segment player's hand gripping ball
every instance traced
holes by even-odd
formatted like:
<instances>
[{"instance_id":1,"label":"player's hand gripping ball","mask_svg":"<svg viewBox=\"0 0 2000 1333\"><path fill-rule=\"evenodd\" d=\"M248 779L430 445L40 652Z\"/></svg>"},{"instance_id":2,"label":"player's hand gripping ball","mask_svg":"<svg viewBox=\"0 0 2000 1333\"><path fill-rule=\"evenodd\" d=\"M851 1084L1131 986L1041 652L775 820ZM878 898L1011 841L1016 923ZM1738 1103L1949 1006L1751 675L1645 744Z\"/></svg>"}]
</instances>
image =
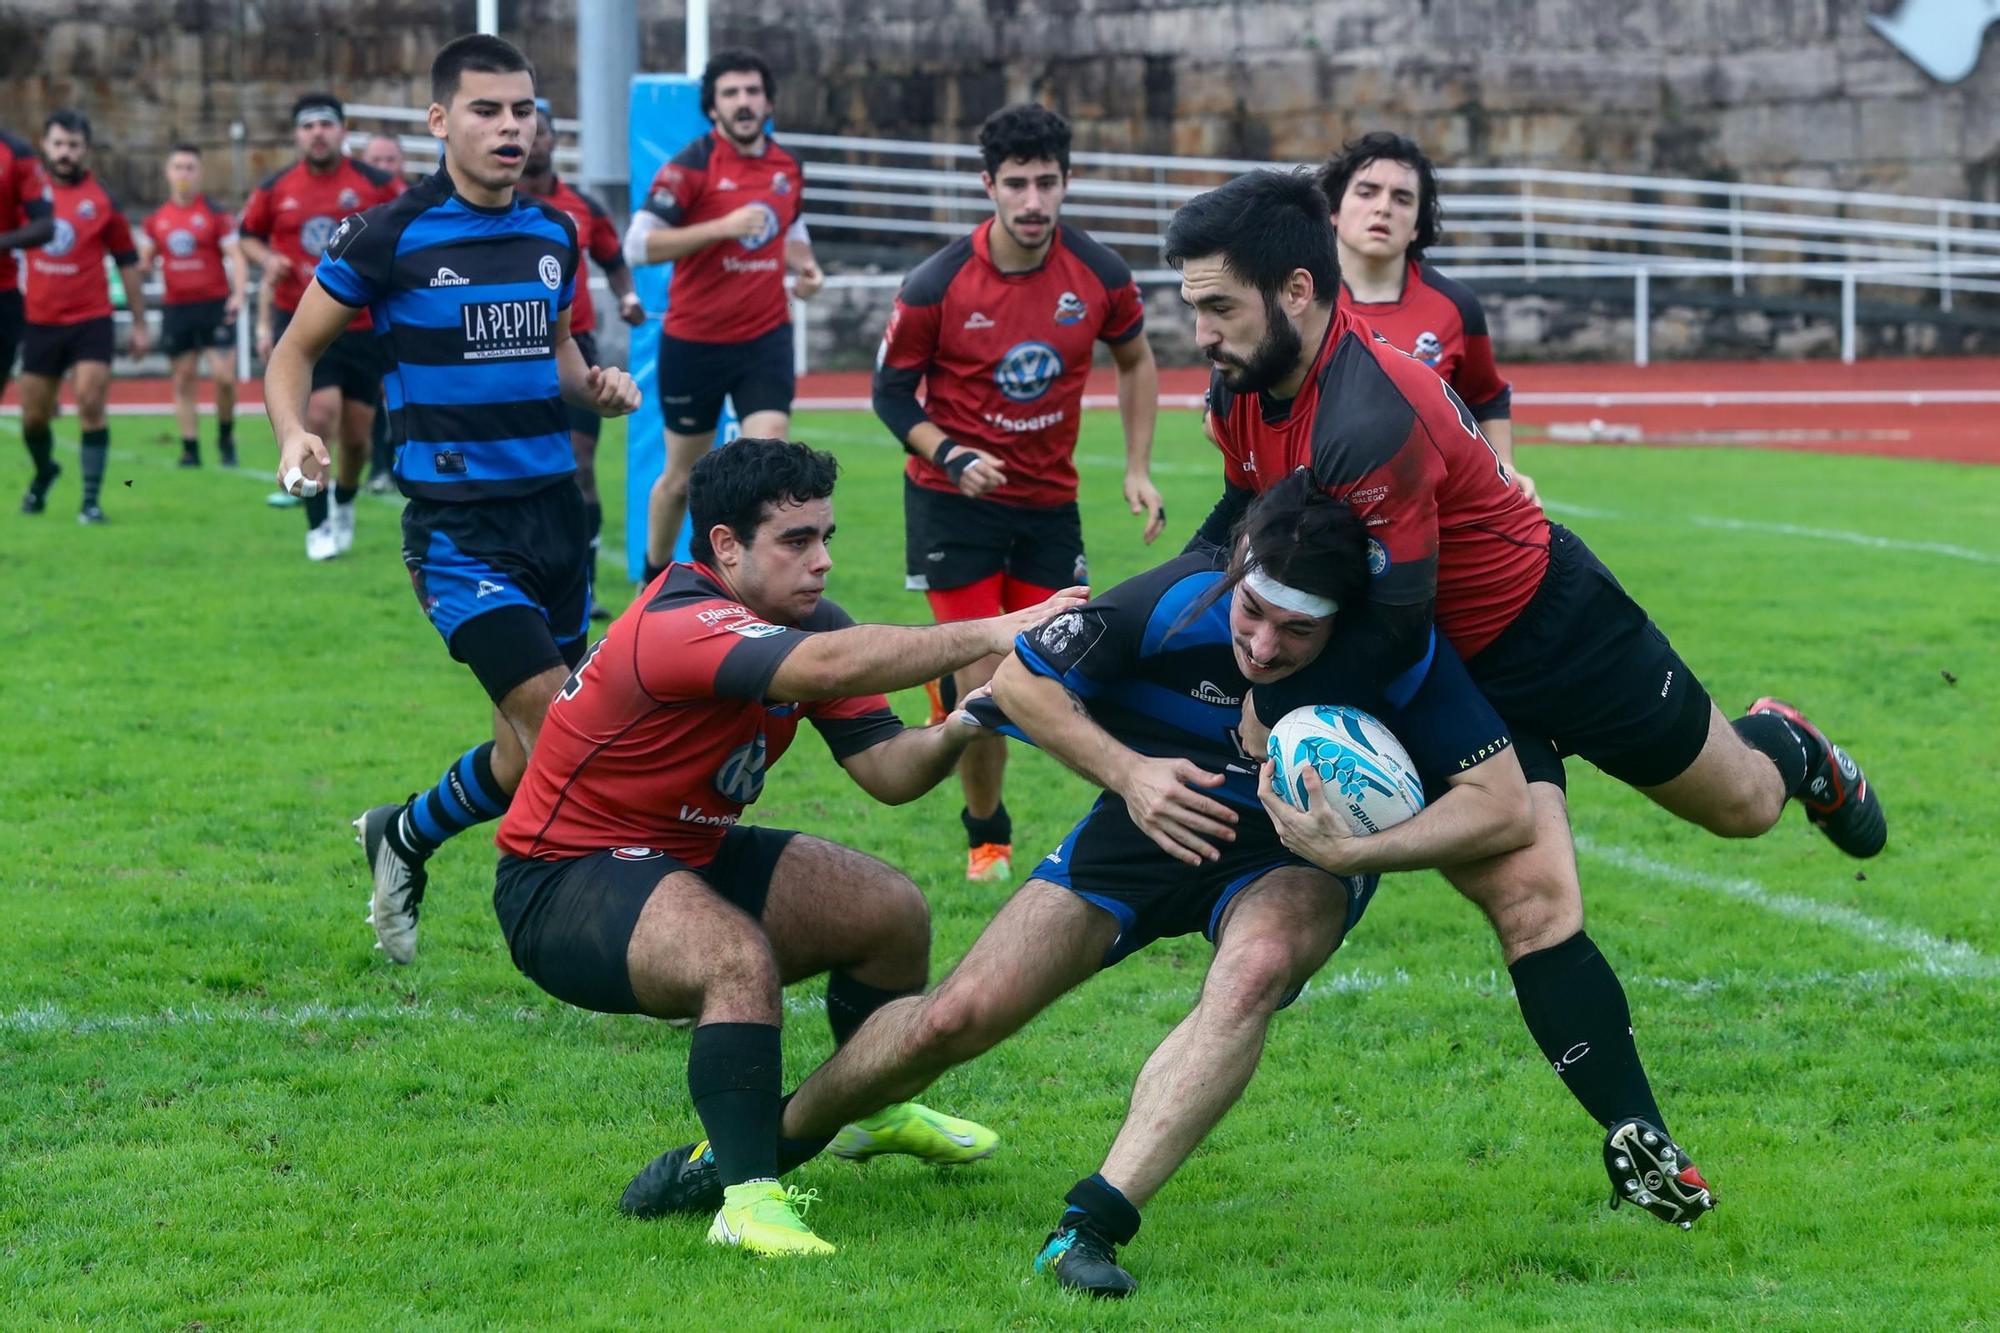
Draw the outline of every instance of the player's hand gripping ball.
<instances>
[{"instance_id":1,"label":"player's hand gripping ball","mask_svg":"<svg viewBox=\"0 0 2000 1333\"><path fill-rule=\"evenodd\" d=\"M1364 836L1401 823L1423 810L1426 798L1413 761L1396 737L1375 717L1352 707L1323 705L1294 709L1272 728L1266 751L1272 763L1273 794L1293 808L1308 812L1310 798L1300 779L1308 767L1316 772L1330 803L1330 811L1355 837Z\"/></svg>"}]
</instances>

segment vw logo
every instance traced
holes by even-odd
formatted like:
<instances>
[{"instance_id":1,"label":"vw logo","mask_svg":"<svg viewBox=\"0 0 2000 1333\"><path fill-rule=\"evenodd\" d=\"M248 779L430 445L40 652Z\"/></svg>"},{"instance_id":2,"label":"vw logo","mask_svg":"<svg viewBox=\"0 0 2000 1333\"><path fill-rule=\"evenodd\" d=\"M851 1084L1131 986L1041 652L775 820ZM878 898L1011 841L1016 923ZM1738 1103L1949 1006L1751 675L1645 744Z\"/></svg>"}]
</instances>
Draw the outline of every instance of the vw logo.
<instances>
[{"instance_id":1,"label":"vw logo","mask_svg":"<svg viewBox=\"0 0 2000 1333\"><path fill-rule=\"evenodd\" d=\"M1044 342L1031 341L1018 344L1005 354L995 371L995 382L1005 397L1017 402L1033 401L1046 393L1063 372L1064 364L1056 349Z\"/></svg>"},{"instance_id":2,"label":"vw logo","mask_svg":"<svg viewBox=\"0 0 2000 1333\"><path fill-rule=\"evenodd\" d=\"M762 221L758 231L739 240L741 247L747 251L754 251L769 243L777 236L780 224L776 212L768 205L760 201L747 205L760 211Z\"/></svg>"},{"instance_id":3,"label":"vw logo","mask_svg":"<svg viewBox=\"0 0 2000 1333\"><path fill-rule=\"evenodd\" d=\"M167 250L176 257L185 258L194 255L196 248L196 238L189 230L177 229L169 233L167 240Z\"/></svg>"},{"instance_id":4,"label":"vw logo","mask_svg":"<svg viewBox=\"0 0 2000 1333\"><path fill-rule=\"evenodd\" d=\"M756 801L764 783L766 751L765 739L761 731L753 740L736 748L723 763L714 780L715 789L727 799L740 805L748 805Z\"/></svg>"},{"instance_id":5,"label":"vw logo","mask_svg":"<svg viewBox=\"0 0 2000 1333\"><path fill-rule=\"evenodd\" d=\"M300 232L300 243L305 252L316 257L322 254L332 237L336 226L336 218L322 215L308 219L302 226Z\"/></svg>"}]
</instances>

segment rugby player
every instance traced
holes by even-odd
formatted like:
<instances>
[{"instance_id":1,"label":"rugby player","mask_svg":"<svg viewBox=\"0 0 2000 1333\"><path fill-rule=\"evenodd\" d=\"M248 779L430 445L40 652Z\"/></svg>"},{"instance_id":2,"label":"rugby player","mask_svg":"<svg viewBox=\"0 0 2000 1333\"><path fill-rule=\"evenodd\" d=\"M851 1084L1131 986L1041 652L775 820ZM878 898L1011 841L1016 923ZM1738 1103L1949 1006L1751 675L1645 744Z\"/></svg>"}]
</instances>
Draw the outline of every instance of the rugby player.
<instances>
[{"instance_id":1,"label":"rugby player","mask_svg":"<svg viewBox=\"0 0 2000 1333\"><path fill-rule=\"evenodd\" d=\"M713 55L701 75L700 106L714 128L683 147L655 176L624 234L625 258L632 267L673 261L658 358L658 388L666 438L665 466L648 497L647 582L670 561L684 517L691 465L712 443L725 397L732 402L744 436L786 437L794 391L793 334L783 277L788 267L796 273L794 292L803 301L816 296L824 281L802 220L804 179L800 162L765 131L777 89L771 68L756 52L733 48Z\"/></svg>"},{"instance_id":2,"label":"rugby player","mask_svg":"<svg viewBox=\"0 0 2000 1333\"><path fill-rule=\"evenodd\" d=\"M1371 577L1367 602L1314 670L1255 695L1251 729L1314 697L1363 697L1422 656L1436 626L1463 655L1471 677L1509 725L1535 800L1537 839L1523 851L1445 872L1457 888L1486 912L1499 938L1529 1030L1573 1095L1608 1131L1604 1152L1615 1195L1684 1225L1713 1205L1702 1178L1668 1135L1633 1042L1627 1001L1612 969L1587 933L1566 805L1564 755L1579 755L1677 815L1723 836L1751 837L1770 829L1793 797L1842 851L1865 858L1882 850L1887 824L1873 790L1851 758L1792 706L1766 697L1731 722L1644 612L1576 535L1552 523L1523 491L1446 382L1336 309L1338 257L1324 198L1304 175L1252 172L1189 202L1169 225L1165 248L1195 315L1196 341L1214 365L1205 426L1224 454L1225 492L1195 543L1219 542L1250 497L1302 467L1369 522ZM1643 1188L1654 1169L1668 1165L1665 1189Z\"/></svg>"},{"instance_id":3,"label":"rugby player","mask_svg":"<svg viewBox=\"0 0 2000 1333\"><path fill-rule=\"evenodd\" d=\"M444 165L396 199L347 218L331 236L268 368L266 401L280 446L279 485L308 495L323 485L331 458L305 417L316 362L365 317L389 364L387 405L398 446L396 474L404 496L404 557L419 604L455 659L469 666L493 703L494 736L458 758L428 792L366 811L355 823L372 879L371 916L379 944L394 963L412 960L428 857L450 837L503 813L534 745L547 704L584 651L589 609L586 526L569 442L569 406L620 416L638 406L638 390L624 371L587 365L567 333L579 257L574 226L560 209L515 191L534 131L534 71L519 51L497 37L470 34L444 46L433 61L429 131L444 144Z\"/></svg>"},{"instance_id":4,"label":"rugby player","mask_svg":"<svg viewBox=\"0 0 2000 1333\"><path fill-rule=\"evenodd\" d=\"M0 128L0 396L11 380L25 321L18 265L14 252L34 249L47 243L56 233L52 191L35 148L25 140ZM52 441L46 437L26 443L35 470L29 495L44 494L59 469L52 459ZM40 512L40 506L24 499L23 512Z\"/></svg>"},{"instance_id":5,"label":"rugby player","mask_svg":"<svg viewBox=\"0 0 2000 1333\"><path fill-rule=\"evenodd\" d=\"M47 491L59 471L51 460L53 419L63 376L72 373L81 435L82 495L78 521L92 526L106 521L99 501L110 436L106 407L111 359L114 354L114 320L104 262L107 255L120 270L131 320L127 351L135 360L151 349L138 257L130 226L103 184L87 169L93 136L88 118L74 108L51 112L45 122L42 149L52 189L55 224L52 240L28 255L21 381L21 430L39 470L21 504L24 514L43 513Z\"/></svg>"},{"instance_id":6,"label":"rugby player","mask_svg":"<svg viewBox=\"0 0 2000 1333\"><path fill-rule=\"evenodd\" d=\"M992 683L994 711L975 694L966 705L974 716L1026 736L1105 792L990 923L967 955L931 995L888 1004L795 1092L782 1117L787 1142L808 1142L839 1129L832 1151L854 1157L871 1152L867 1124L839 1126L924 1088L947 1069L983 1054L1075 986L1159 939L1201 932L1217 949L1196 1006L1149 1057L1133 1089L1130 1111L1100 1169L1076 1183L1035 1264L1072 1289L1118 1298L1137 1287L1115 1255L1138 1231L1140 1211L1242 1094L1255 1070L1272 1014L1291 1000L1361 918L1382 872L1504 852L1530 837L1528 793L1502 724L1472 687L1447 644L1390 688L1395 703L1381 713L1416 757L1434 802L1412 820L1345 848L1337 875L1285 848L1259 798L1260 766L1238 746L1241 698L1252 684L1285 678L1323 651L1341 607L1364 594L1366 534L1356 516L1303 478L1258 500L1233 551L1185 554L1019 636ZM713 1181L684 1172L672 1202L687 1209L713 1198Z\"/></svg>"},{"instance_id":7,"label":"rugby player","mask_svg":"<svg viewBox=\"0 0 2000 1333\"><path fill-rule=\"evenodd\" d=\"M1348 142L1319 169L1318 185L1332 207L1340 270L1339 307L1357 316L1392 345L1431 366L1467 406L1482 433L1525 494L1535 496L1532 480L1514 468L1510 387L1495 365L1484 309L1470 288L1420 263L1441 234L1441 212L1435 168L1417 144L1405 136L1377 130Z\"/></svg>"},{"instance_id":8,"label":"rugby player","mask_svg":"<svg viewBox=\"0 0 2000 1333\"><path fill-rule=\"evenodd\" d=\"M1165 525L1163 502L1149 475L1157 402L1157 369L1143 329L1143 304L1126 263L1085 232L1058 219L1069 181L1071 131L1067 120L1040 105L1020 104L999 109L981 126L982 180L995 215L912 270L900 289L876 367L874 410L910 454L905 471L906 587L925 592L937 621L975 619L1034 604L1063 583L1087 581L1074 455L1094 343L1106 342L1114 358L1125 453L1124 496L1150 545ZM969 747L961 765L969 881L1011 880L1012 827L1002 796L1006 745L990 735ZM991 678L998 656L961 670L952 684L961 695ZM934 693L934 718L943 714L944 698Z\"/></svg>"},{"instance_id":9,"label":"rugby player","mask_svg":"<svg viewBox=\"0 0 2000 1333\"><path fill-rule=\"evenodd\" d=\"M395 448L389 428L388 416L378 391L375 416L371 425L371 446L366 488L371 494L386 495L395 490L394 467ZM388 176L393 194L400 195L407 187L404 156L399 139L395 135L379 132L370 136L362 148L361 161Z\"/></svg>"},{"instance_id":10,"label":"rugby player","mask_svg":"<svg viewBox=\"0 0 2000 1333\"><path fill-rule=\"evenodd\" d=\"M214 386L217 460L224 467L235 467L234 414L236 401L235 326L247 278L233 215L218 207L202 191L203 163L199 146L183 142L170 149L164 168L170 197L146 219L139 238L142 271L159 264L163 284L161 347L170 360L176 419L180 433L182 467L199 467L198 408L199 361L205 352Z\"/></svg>"},{"instance_id":11,"label":"rugby player","mask_svg":"<svg viewBox=\"0 0 2000 1333\"><path fill-rule=\"evenodd\" d=\"M299 161L263 180L246 203L238 223L243 255L261 268L260 281L271 297L257 308L257 352L267 366L310 285L315 266L343 218L396 197L401 183L371 166L344 156L345 123L343 103L330 93L308 92L295 99L291 116ZM303 428L318 439L338 435L339 464L330 488L286 489L303 497L307 528L305 548L308 560L327 561L351 549L355 527L355 503L368 459L373 420L384 371L380 340L371 332L369 311L359 310L344 335L311 361L311 393Z\"/></svg>"},{"instance_id":12,"label":"rugby player","mask_svg":"<svg viewBox=\"0 0 2000 1333\"><path fill-rule=\"evenodd\" d=\"M554 169L555 132L548 110L538 107L536 131L518 187L525 195L546 200L568 214L576 228L582 250L599 267L618 302L620 318L633 327L644 323L646 315L624 257L620 236L603 204L559 178ZM602 509L594 466L602 419L594 412L572 408L569 421L571 445L576 461L576 482L583 496L589 540L593 589L602 523ZM571 335L587 364L597 363L594 305L582 264L571 316Z\"/></svg>"},{"instance_id":13,"label":"rugby player","mask_svg":"<svg viewBox=\"0 0 2000 1333\"><path fill-rule=\"evenodd\" d=\"M810 1196L777 1185L779 1171L816 1152L837 1125L812 1142L779 1145L781 986L827 972L827 1007L836 1042L844 1042L879 1006L920 991L928 978L929 920L922 893L896 869L827 839L740 822L803 721L811 721L843 768L867 794L890 805L915 799L946 777L976 728L963 714L925 729L904 729L881 692L914 686L1005 645L1039 619L1080 605L1080 587L1007 617L928 628L857 625L824 596L834 524L835 459L798 444L747 437L698 459L690 477L693 563L671 565L610 627L554 701L521 788L501 825L494 904L517 967L554 997L588 1009L694 1020L688 1087L708 1139L653 1162L629 1186L622 1206L638 1216L667 1211L660 1194L692 1174L707 1182L712 1241L770 1256L831 1253L799 1216ZM875 1151L908 1152L941 1164L990 1154L998 1138L983 1128L905 1103L856 1126Z\"/></svg>"}]
</instances>

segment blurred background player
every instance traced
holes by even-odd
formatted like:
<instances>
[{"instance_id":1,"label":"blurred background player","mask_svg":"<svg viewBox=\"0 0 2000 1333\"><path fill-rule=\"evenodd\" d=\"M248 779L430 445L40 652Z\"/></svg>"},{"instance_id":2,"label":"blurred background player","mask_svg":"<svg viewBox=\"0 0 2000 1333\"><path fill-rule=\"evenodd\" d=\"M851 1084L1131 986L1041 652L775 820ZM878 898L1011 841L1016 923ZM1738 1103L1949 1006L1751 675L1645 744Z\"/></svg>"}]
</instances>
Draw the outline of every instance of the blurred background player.
<instances>
[{"instance_id":1,"label":"blurred background player","mask_svg":"<svg viewBox=\"0 0 2000 1333\"><path fill-rule=\"evenodd\" d=\"M1087 582L1074 456L1094 342L1107 342L1114 358L1126 459L1124 496L1150 544L1165 525L1163 502L1149 475L1159 378L1143 328L1143 305L1127 264L1080 229L1057 221L1069 178L1071 128L1060 115L1034 104L1020 104L996 111L981 127L982 179L995 215L912 270L898 294L874 377L874 409L910 454L905 473L906 587L925 591L937 621L984 618L1037 603L1065 584ZM1010 879L1012 824L1003 801L1005 742L987 735L968 748L960 766L970 881ZM956 673L957 696L991 679L996 656Z\"/></svg>"},{"instance_id":2,"label":"blurred background player","mask_svg":"<svg viewBox=\"0 0 2000 1333\"><path fill-rule=\"evenodd\" d=\"M765 132L776 87L770 67L757 53L738 49L716 53L702 72L700 106L715 128L688 144L657 172L624 237L625 259L634 266L674 261L659 353L658 389L666 436L666 463L648 498L647 581L671 560L685 512L688 477L694 462L711 445L725 397L733 404L743 436L787 438L794 387L793 335L783 277L788 267L797 273L795 292L802 301L816 295L824 281L800 218L805 187L799 162Z\"/></svg>"},{"instance_id":3,"label":"blurred background player","mask_svg":"<svg viewBox=\"0 0 2000 1333\"><path fill-rule=\"evenodd\" d=\"M141 269L149 273L158 262L163 284L161 349L169 356L183 467L198 467L198 361L205 351L215 389L218 462L228 468L237 464L233 431L236 400L235 325L245 286L246 269L231 214L215 206L202 191L203 173L200 148L183 142L171 148L164 167L170 197L145 220L140 238Z\"/></svg>"},{"instance_id":4,"label":"blurred background player","mask_svg":"<svg viewBox=\"0 0 2000 1333\"><path fill-rule=\"evenodd\" d=\"M115 342L111 300L104 262L107 255L119 267L131 317L128 351L136 360L150 349L138 256L130 227L110 195L88 169L92 125L80 111L65 109L51 113L45 123L42 147L54 208L54 237L29 255L21 377L22 434L39 469L22 502L23 513L41 513L49 486L59 471L52 460L52 423L63 376L72 372L81 434L82 494L79 521L90 525L105 521L99 501L109 442L106 398Z\"/></svg>"},{"instance_id":5,"label":"blurred background player","mask_svg":"<svg viewBox=\"0 0 2000 1333\"><path fill-rule=\"evenodd\" d=\"M388 417L378 392L376 413L371 428L371 449L366 488L371 494L386 495L394 491L394 445L390 434ZM400 195L407 187L404 156L399 138L391 134L379 132L369 136L361 155L361 162L389 176L393 193Z\"/></svg>"},{"instance_id":6,"label":"blurred background player","mask_svg":"<svg viewBox=\"0 0 2000 1333\"><path fill-rule=\"evenodd\" d=\"M1348 142L1323 165L1317 182L1332 207L1341 275L1340 308L1354 313L1397 348L1418 357L1445 379L1472 413L1480 431L1526 495L1536 494L1531 479L1514 469L1510 386L1495 366L1484 310L1472 290L1418 262L1441 235L1441 211L1434 165L1410 138L1379 130Z\"/></svg>"},{"instance_id":7,"label":"blurred background player","mask_svg":"<svg viewBox=\"0 0 2000 1333\"><path fill-rule=\"evenodd\" d=\"M535 135L518 188L524 194L544 200L565 212L575 224L580 250L603 271L609 288L617 298L620 317L629 325L638 326L647 318L624 257L620 236L603 204L560 179L553 167L555 134L549 110L538 105ZM571 407L569 420L572 447L576 458L576 481L584 499L591 554L591 579L596 586L596 558L602 525L602 508L596 480L595 457L602 419L596 412ZM586 364L598 364L594 305L589 289L586 265L579 259L579 281L571 311L571 334ZM607 609L594 606L594 617L608 617Z\"/></svg>"},{"instance_id":8,"label":"blurred background player","mask_svg":"<svg viewBox=\"0 0 2000 1333\"><path fill-rule=\"evenodd\" d=\"M342 153L345 132L343 104L330 93L309 92L296 99L291 116L299 161L262 181L245 205L238 229L244 256L261 267L261 282L271 295L259 304L258 353L265 361L296 312L317 261L343 218L395 197L399 188L386 173L348 158ZM384 370L366 309L356 312L344 336L313 364L312 392L304 426L317 437L338 435L339 461L330 496L324 488L303 497L307 523L306 554L309 560L326 561L352 548L356 499L368 458L375 407Z\"/></svg>"},{"instance_id":9,"label":"blurred background player","mask_svg":"<svg viewBox=\"0 0 2000 1333\"><path fill-rule=\"evenodd\" d=\"M55 230L54 206L49 183L34 146L6 130L0 130L0 397L11 379L25 320L16 251L40 247L53 237ZM29 450L37 479L52 475L53 464L46 447L38 454L30 443Z\"/></svg>"}]
</instances>

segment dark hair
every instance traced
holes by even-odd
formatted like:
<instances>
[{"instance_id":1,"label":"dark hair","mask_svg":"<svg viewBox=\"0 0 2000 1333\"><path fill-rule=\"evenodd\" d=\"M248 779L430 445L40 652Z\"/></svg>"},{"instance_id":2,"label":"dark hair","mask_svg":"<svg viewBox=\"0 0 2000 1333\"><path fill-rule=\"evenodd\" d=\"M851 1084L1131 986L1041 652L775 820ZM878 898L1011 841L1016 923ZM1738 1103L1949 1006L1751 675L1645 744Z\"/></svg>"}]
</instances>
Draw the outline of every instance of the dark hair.
<instances>
[{"instance_id":1,"label":"dark hair","mask_svg":"<svg viewBox=\"0 0 2000 1333\"><path fill-rule=\"evenodd\" d=\"M1293 270L1303 269L1313 278L1316 303L1330 307L1338 300L1339 256L1327 205L1305 168L1291 171L1261 170L1247 173L1190 200L1175 213L1164 235L1165 263L1179 270L1187 260L1219 255L1230 275L1256 288L1269 301L1280 292Z\"/></svg>"},{"instance_id":2,"label":"dark hair","mask_svg":"<svg viewBox=\"0 0 2000 1333\"><path fill-rule=\"evenodd\" d=\"M992 113L981 125L977 138L987 174L993 175L1007 161L1048 159L1056 161L1066 176L1070 167L1071 129L1069 122L1056 112L1033 102L1006 106Z\"/></svg>"},{"instance_id":3,"label":"dark hair","mask_svg":"<svg viewBox=\"0 0 2000 1333\"><path fill-rule=\"evenodd\" d=\"M838 474L838 462L831 453L814 450L804 444L769 438L745 437L703 455L693 467L688 484L687 507L691 523L690 552L697 561L713 562L714 552L709 534L717 524L726 524L742 543L751 543L772 506L788 501L799 502L830 497Z\"/></svg>"},{"instance_id":4,"label":"dark hair","mask_svg":"<svg viewBox=\"0 0 2000 1333\"><path fill-rule=\"evenodd\" d=\"M179 154L189 154L199 159L202 155L202 149L197 145L190 142L180 142L172 145L167 153L169 157Z\"/></svg>"},{"instance_id":5,"label":"dark hair","mask_svg":"<svg viewBox=\"0 0 2000 1333\"><path fill-rule=\"evenodd\" d=\"M341 123L345 123L344 104L331 92L306 92L295 98L289 117L295 122L300 113L310 108L323 107L330 109Z\"/></svg>"},{"instance_id":6,"label":"dark hair","mask_svg":"<svg viewBox=\"0 0 2000 1333\"><path fill-rule=\"evenodd\" d=\"M1325 494L1308 468L1300 467L1253 501L1235 529L1236 549L1232 550L1229 585L1239 582L1253 563L1278 583L1333 600L1341 608L1357 605L1364 597L1370 580L1367 527L1348 505Z\"/></svg>"},{"instance_id":7,"label":"dark hair","mask_svg":"<svg viewBox=\"0 0 2000 1333\"><path fill-rule=\"evenodd\" d=\"M43 132L45 136L50 129L59 127L78 135L88 144L93 141L91 122L82 111L72 108L61 108L48 114L44 121Z\"/></svg>"},{"instance_id":8,"label":"dark hair","mask_svg":"<svg viewBox=\"0 0 2000 1333\"><path fill-rule=\"evenodd\" d=\"M1415 236L1406 253L1409 259L1421 260L1426 249L1437 242L1441 234L1441 210L1434 165L1411 138L1388 131L1374 131L1345 143L1339 151L1331 155L1318 174L1318 185L1330 204L1329 212L1337 211L1353 175L1373 161L1396 161L1414 170L1418 181L1418 199Z\"/></svg>"},{"instance_id":9,"label":"dark hair","mask_svg":"<svg viewBox=\"0 0 2000 1333\"><path fill-rule=\"evenodd\" d=\"M757 53L746 48L729 48L714 54L705 65L701 77L699 99L700 109L705 116L713 112L717 82L724 73L754 72L760 75L767 100L775 101L776 87L774 75L768 63Z\"/></svg>"},{"instance_id":10,"label":"dark hair","mask_svg":"<svg viewBox=\"0 0 2000 1333\"><path fill-rule=\"evenodd\" d=\"M464 72L508 74L525 71L534 82L536 72L533 63L518 49L500 37L491 34L473 33L455 38L439 50L431 65L431 93L433 102L447 106L458 90Z\"/></svg>"}]
</instances>

